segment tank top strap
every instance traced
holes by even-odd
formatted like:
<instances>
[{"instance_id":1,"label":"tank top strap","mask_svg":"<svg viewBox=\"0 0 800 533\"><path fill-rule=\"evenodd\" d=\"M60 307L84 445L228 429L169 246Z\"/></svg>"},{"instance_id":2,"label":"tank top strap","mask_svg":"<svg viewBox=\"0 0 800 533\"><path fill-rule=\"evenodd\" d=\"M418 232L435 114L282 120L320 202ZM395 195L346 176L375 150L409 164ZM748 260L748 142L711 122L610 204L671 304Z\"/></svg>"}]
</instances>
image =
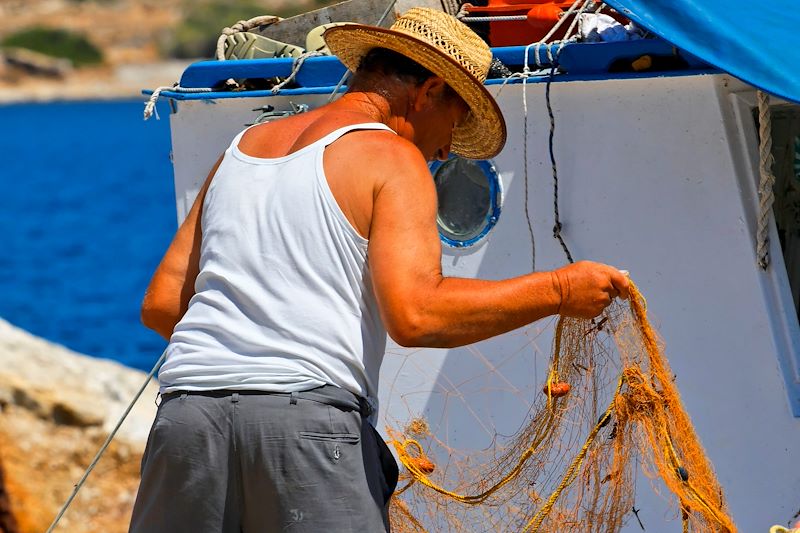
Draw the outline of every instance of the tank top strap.
<instances>
[{"instance_id":1,"label":"tank top strap","mask_svg":"<svg viewBox=\"0 0 800 533\"><path fill-rule=\"evenodd\" d=\"M239 132L233 139L225 152L229 152L234 149L238 150L238 146L240 141L246 132L250 129L258 125L260 125L256 123L257 124L252 124L248 126Z\"/></svg>"},{"instance_id":2,"label":"tank top strap","mask_svg":"<svg viewBox=\"0 0 800 533\"><path fill-rule=\"evenodd\" d=\"M383 123L360 123L349 125L339 128L292 154L289 156L302 152L323 150L328 146L350 131L370 129L373 130L384 130L397 133ZM240 157L243 156L252 161L261 160L283 159L283 157L273 158L259 158L245 155L239 149L239 142L247 131L259 124L252 124L237 134L233 139L227 149L225 153L236 152Z\"/></svg>"},{"instance_id":3,"label":"tank top strap","mask_svg":"<svg viewBox=\"0 0 800 533\"><path fill-rule=\"evenodd\" d=\"M385 130L393 133L397 133L385 124L375 122L377 123L363 123L353 124L339 128L328 134L315 143L323 149L351 131L358 130Z\"/></svg>"}]
</instances>

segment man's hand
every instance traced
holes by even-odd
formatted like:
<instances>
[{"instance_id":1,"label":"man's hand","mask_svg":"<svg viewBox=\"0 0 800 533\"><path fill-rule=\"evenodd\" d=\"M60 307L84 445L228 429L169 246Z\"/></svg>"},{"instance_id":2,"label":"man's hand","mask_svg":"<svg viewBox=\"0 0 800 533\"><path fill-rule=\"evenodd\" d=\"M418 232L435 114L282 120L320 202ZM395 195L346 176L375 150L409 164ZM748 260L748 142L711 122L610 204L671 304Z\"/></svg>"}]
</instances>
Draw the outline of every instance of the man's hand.
<instances>
[{"instance_id":1,"label":"man's hand","mask_svg":"<svg viewBox=\"0 0 800 533\"><path fill-rule=\"evenodd\" d=\"M629 282L626 273L608 265L587 261L582 261L561 268L552 272L553 282L561 295L561 302L559 306L558 313L565 316L590 319L600 314L612 301L614 297L628 298Z\"/></svg>"}]
</instances>

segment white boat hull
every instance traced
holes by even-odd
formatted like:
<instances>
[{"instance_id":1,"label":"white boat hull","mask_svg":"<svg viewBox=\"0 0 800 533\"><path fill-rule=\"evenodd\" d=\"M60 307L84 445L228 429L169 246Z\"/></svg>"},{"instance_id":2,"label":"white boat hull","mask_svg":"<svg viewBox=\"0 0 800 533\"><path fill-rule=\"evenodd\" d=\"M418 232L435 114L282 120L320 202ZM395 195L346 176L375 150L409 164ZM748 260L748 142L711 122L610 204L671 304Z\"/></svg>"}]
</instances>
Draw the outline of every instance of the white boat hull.
<instances>
[{"instance_id":1,"label":"white boat hull","mask_svg":"<svg viewBox=\"0 0 800 533\"><path fill-rule=\"evenodd\" d=\"M771 226L771 265L765 273L756 266L755 235L757 208L757 139L751 113L755 90L728 76L720 74L553 83L551 94L556 123L554 144L559 176L559 204L564 237L575 258L605 262L627 270L647 298L650 317L661 334L687 410L721 482L734 519L741 532L766 532L772 524L786 524L800 509L800 420L792 411L800 402L799 351L800 335L775 227ZM390 342L381 374L381 424L400 429L412 417L425 416L438 437L455 449L484 449L496 435L517 432L546 377L554 320L549 319L491 340L456 349L404 349ZM467 249L444 248L443 267L445 275L499 279L531 271L532 249L525 213L523 85L491 86L508 121L508 145L494 161L504 190L501 218L485 241ZM180 101L171 117L178 217L182 219L212 165L236 133L255 118L254 108L269 103L277 109L289 109L290 102L320 105L328 99L324 94ZM553 182L548 151L549 120L545 107L545 83L528 83L527 88L528 208L534 233L536 270L547 270L566 264L565 254L553 236ZM636 507L647 531L681 531L679 512L668 494L656 495L644 476L638 476ZM623 531L642 531L632 514Z\"/></svg>"}]
</instances>

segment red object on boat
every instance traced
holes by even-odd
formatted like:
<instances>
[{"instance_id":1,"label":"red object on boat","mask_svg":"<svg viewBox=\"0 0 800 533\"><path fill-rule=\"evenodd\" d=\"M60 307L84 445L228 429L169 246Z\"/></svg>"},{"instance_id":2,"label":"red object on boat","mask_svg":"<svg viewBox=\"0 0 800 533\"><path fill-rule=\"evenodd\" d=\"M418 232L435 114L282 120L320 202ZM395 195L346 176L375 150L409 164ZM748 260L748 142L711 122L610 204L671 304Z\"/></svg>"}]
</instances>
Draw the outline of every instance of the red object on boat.
<instances>
[{"instance_id":1,"label":"red object on boat","mask_svg":"<svg viewBox=\"0 0 800 533\"><path fill-rule=\"evenodd\" d=\"M494 46L514 46L525 45L540 41L560 19L562 15L573 4L575 0L488 0L488 6L475 6L469 5L466 10L469 16L498 16L521 15L526 16L526 20L512 21L489 21L489 45ZM548 43L563 38L574 17L572 14L562 25L556 33L548 39ZM622 21L622 17L612 14L616 18Z\"/></svg>"}]
</instances>

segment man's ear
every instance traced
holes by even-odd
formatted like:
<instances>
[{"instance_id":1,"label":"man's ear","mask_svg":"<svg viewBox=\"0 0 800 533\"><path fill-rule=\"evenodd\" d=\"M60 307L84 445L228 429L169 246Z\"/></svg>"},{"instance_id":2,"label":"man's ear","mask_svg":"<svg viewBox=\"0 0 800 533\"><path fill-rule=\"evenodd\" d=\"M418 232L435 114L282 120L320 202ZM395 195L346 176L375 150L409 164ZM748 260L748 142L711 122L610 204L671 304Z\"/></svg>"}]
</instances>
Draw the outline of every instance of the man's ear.
<instances>
[{"instance_id":1,"label":"man's ear","mask_svg":"<svg viewBox=\"0 0 800 533\"><path fill-rule=\"evenodd\" d=\"M419 112L424 110L437 103L443 98L447 85L445 81L441 77L435 76L431 76L420 85L418 86L414 100L414 109Z\"/></svg>"}]
</instances>

